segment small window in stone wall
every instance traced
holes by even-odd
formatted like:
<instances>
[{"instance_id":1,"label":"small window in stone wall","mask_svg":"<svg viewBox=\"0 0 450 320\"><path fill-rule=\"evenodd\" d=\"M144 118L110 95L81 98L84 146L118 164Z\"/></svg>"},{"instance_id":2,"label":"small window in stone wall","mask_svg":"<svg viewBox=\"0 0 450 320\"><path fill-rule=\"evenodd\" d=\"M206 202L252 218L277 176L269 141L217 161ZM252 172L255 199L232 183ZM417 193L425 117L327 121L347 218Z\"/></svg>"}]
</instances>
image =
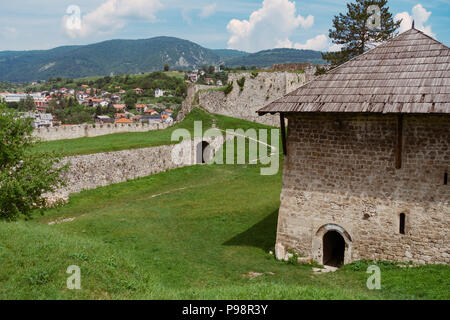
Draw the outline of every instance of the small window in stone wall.
<instances>
[{"instance_id":1,"label":"small window in stone wall","mask_svg":"<svg viewBox=\"0 0 450 320\"><path fill-rule=\"evenodd\" d=\"M444 185L448 185L448 174L449 173L445 172L444 177Z\"/></svg>"},{"instance_id":2,"label":"small window in stone wall","mask_svg":"<svg viewBox=\"0 0 450 320\"><path fill-rule=\"evenodd\" d=\"M405 233L406 216L404 213L401 213L399 219L400 217L399 229L399 233L404 235Z\"/></svg>"}]
</instances>

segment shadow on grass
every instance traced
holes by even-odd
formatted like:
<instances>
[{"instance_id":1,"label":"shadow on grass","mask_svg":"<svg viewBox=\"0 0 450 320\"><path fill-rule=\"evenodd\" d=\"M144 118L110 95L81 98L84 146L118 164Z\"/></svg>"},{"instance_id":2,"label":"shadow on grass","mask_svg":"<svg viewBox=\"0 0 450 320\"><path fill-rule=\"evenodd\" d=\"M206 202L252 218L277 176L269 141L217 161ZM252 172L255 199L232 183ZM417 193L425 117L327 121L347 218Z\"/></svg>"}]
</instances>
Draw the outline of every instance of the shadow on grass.
<instances>
[{"instance_id":1,"label":"shadow on grass","mask_svg":"<svg viewBox=\"0 0 450 320\"><path fill-rule=\"evenodd\" d=\"M268 251L274 248L276 240L277 223L278 213L278 209L265 218L247 230L235 236L222 244L228 246L249 246L259 248Z\"/></svg>"}]
</instances>

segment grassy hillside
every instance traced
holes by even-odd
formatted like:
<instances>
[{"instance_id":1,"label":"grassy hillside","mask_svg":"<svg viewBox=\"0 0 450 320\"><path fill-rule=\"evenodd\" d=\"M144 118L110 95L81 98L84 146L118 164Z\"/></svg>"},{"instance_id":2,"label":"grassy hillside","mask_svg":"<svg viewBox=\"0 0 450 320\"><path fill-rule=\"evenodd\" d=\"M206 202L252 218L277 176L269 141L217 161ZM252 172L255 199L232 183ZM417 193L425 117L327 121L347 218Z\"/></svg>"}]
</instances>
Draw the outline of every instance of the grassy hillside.
<instances>
[{"instance_id":1,"label":"grassy hillside","mask_svg":"<svg viewBox=\"0 0 450 320\"><path fill-rule=\"evenodd\" d=\"M347 266L333 274L313 274L311 266L302 266L276 261L268 252L274 248L281 181L281 174L273 176L260 176L258 166L209 165L183 168L149 177L73 195L67 205L47 212L31 221L11 223L0 222L0 299L275 299L450 299L449 266L432 266L402 269L392 264L380 263L382 274L382 290L370 292L366 287L366 262ZM81 290L66 290L66 268L71 265L78 265L81 269ZM47 223L68 218L74 221L53 225ZM263 274L252 280L247 276L251 271Z\"/></svg>"}]
</instances>

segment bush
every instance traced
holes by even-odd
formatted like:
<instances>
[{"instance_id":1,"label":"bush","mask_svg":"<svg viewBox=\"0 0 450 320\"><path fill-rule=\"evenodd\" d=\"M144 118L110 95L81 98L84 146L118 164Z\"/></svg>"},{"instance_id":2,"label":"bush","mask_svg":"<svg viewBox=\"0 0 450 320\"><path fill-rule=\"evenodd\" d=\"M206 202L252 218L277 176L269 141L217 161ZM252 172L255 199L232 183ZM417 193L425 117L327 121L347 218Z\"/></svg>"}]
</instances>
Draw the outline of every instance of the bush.
<instances>
[{"instance_id":1,"label":"bush","mask_svg":"<svg viewBox=\"0 0 450 320\"><path fill-rule=\"evenodd\" d=\"M240 89L240 91L243 91L244 89L244 87L246 79L245 77L240 78L242 79L237 80L237 84L239 85Z\"/></svg>"},{"instance_id":2,"label":"bush","mask_svg":"<svg viewBox=\"0 0 450 320\"><path fill-rule=\"evenodd\" d=\"M227 95L232 92L233 88L233 83L231 82L224 88L223 92L224 90L225 95Z\"/></svg>"},{"instance_id":3,"label":"bush","mask_svg":"<svg viewBox=\"0 0 450 320\"><path fill-rule=\"evenodd\" d=\"M26 217L30 216L33 210L38 209L43 210L46 206L46 202L42 195L48 192L54 192L58 186L64 184L61 175L63 171L67 170L67 165L63 166L59 165L61 159L57 155L50 153L37 153L31 151L37 141L31 136L33 130L32 123L32 119L19 117L18 114L13 111L6 109L5 106L0 104L0 219L9 220L15 220L22 215Z\"/></svg>"}]
</instances>

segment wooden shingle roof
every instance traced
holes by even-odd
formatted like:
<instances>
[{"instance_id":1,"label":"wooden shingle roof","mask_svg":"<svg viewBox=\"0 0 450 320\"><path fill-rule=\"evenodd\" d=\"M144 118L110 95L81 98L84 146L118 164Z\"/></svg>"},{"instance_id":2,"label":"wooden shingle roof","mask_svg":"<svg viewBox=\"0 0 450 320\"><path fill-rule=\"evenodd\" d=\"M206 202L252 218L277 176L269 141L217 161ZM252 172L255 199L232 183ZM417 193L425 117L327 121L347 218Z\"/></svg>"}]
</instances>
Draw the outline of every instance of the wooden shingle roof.
<instances>
[{"instance_id":1,"label":"wooden shingle roof","mask_svg":"<svg viewBox=\"0 0 450 320\"><path fill-rule=\"evenodd\" d=\"M313 112L325 112L340 113L344 112L365 113L421 113L450 114L450 51L448 47L415 29L403 33L381 45L345 63L259 110L260 115L268 113Z\"/></svg>"}]
</instances>

